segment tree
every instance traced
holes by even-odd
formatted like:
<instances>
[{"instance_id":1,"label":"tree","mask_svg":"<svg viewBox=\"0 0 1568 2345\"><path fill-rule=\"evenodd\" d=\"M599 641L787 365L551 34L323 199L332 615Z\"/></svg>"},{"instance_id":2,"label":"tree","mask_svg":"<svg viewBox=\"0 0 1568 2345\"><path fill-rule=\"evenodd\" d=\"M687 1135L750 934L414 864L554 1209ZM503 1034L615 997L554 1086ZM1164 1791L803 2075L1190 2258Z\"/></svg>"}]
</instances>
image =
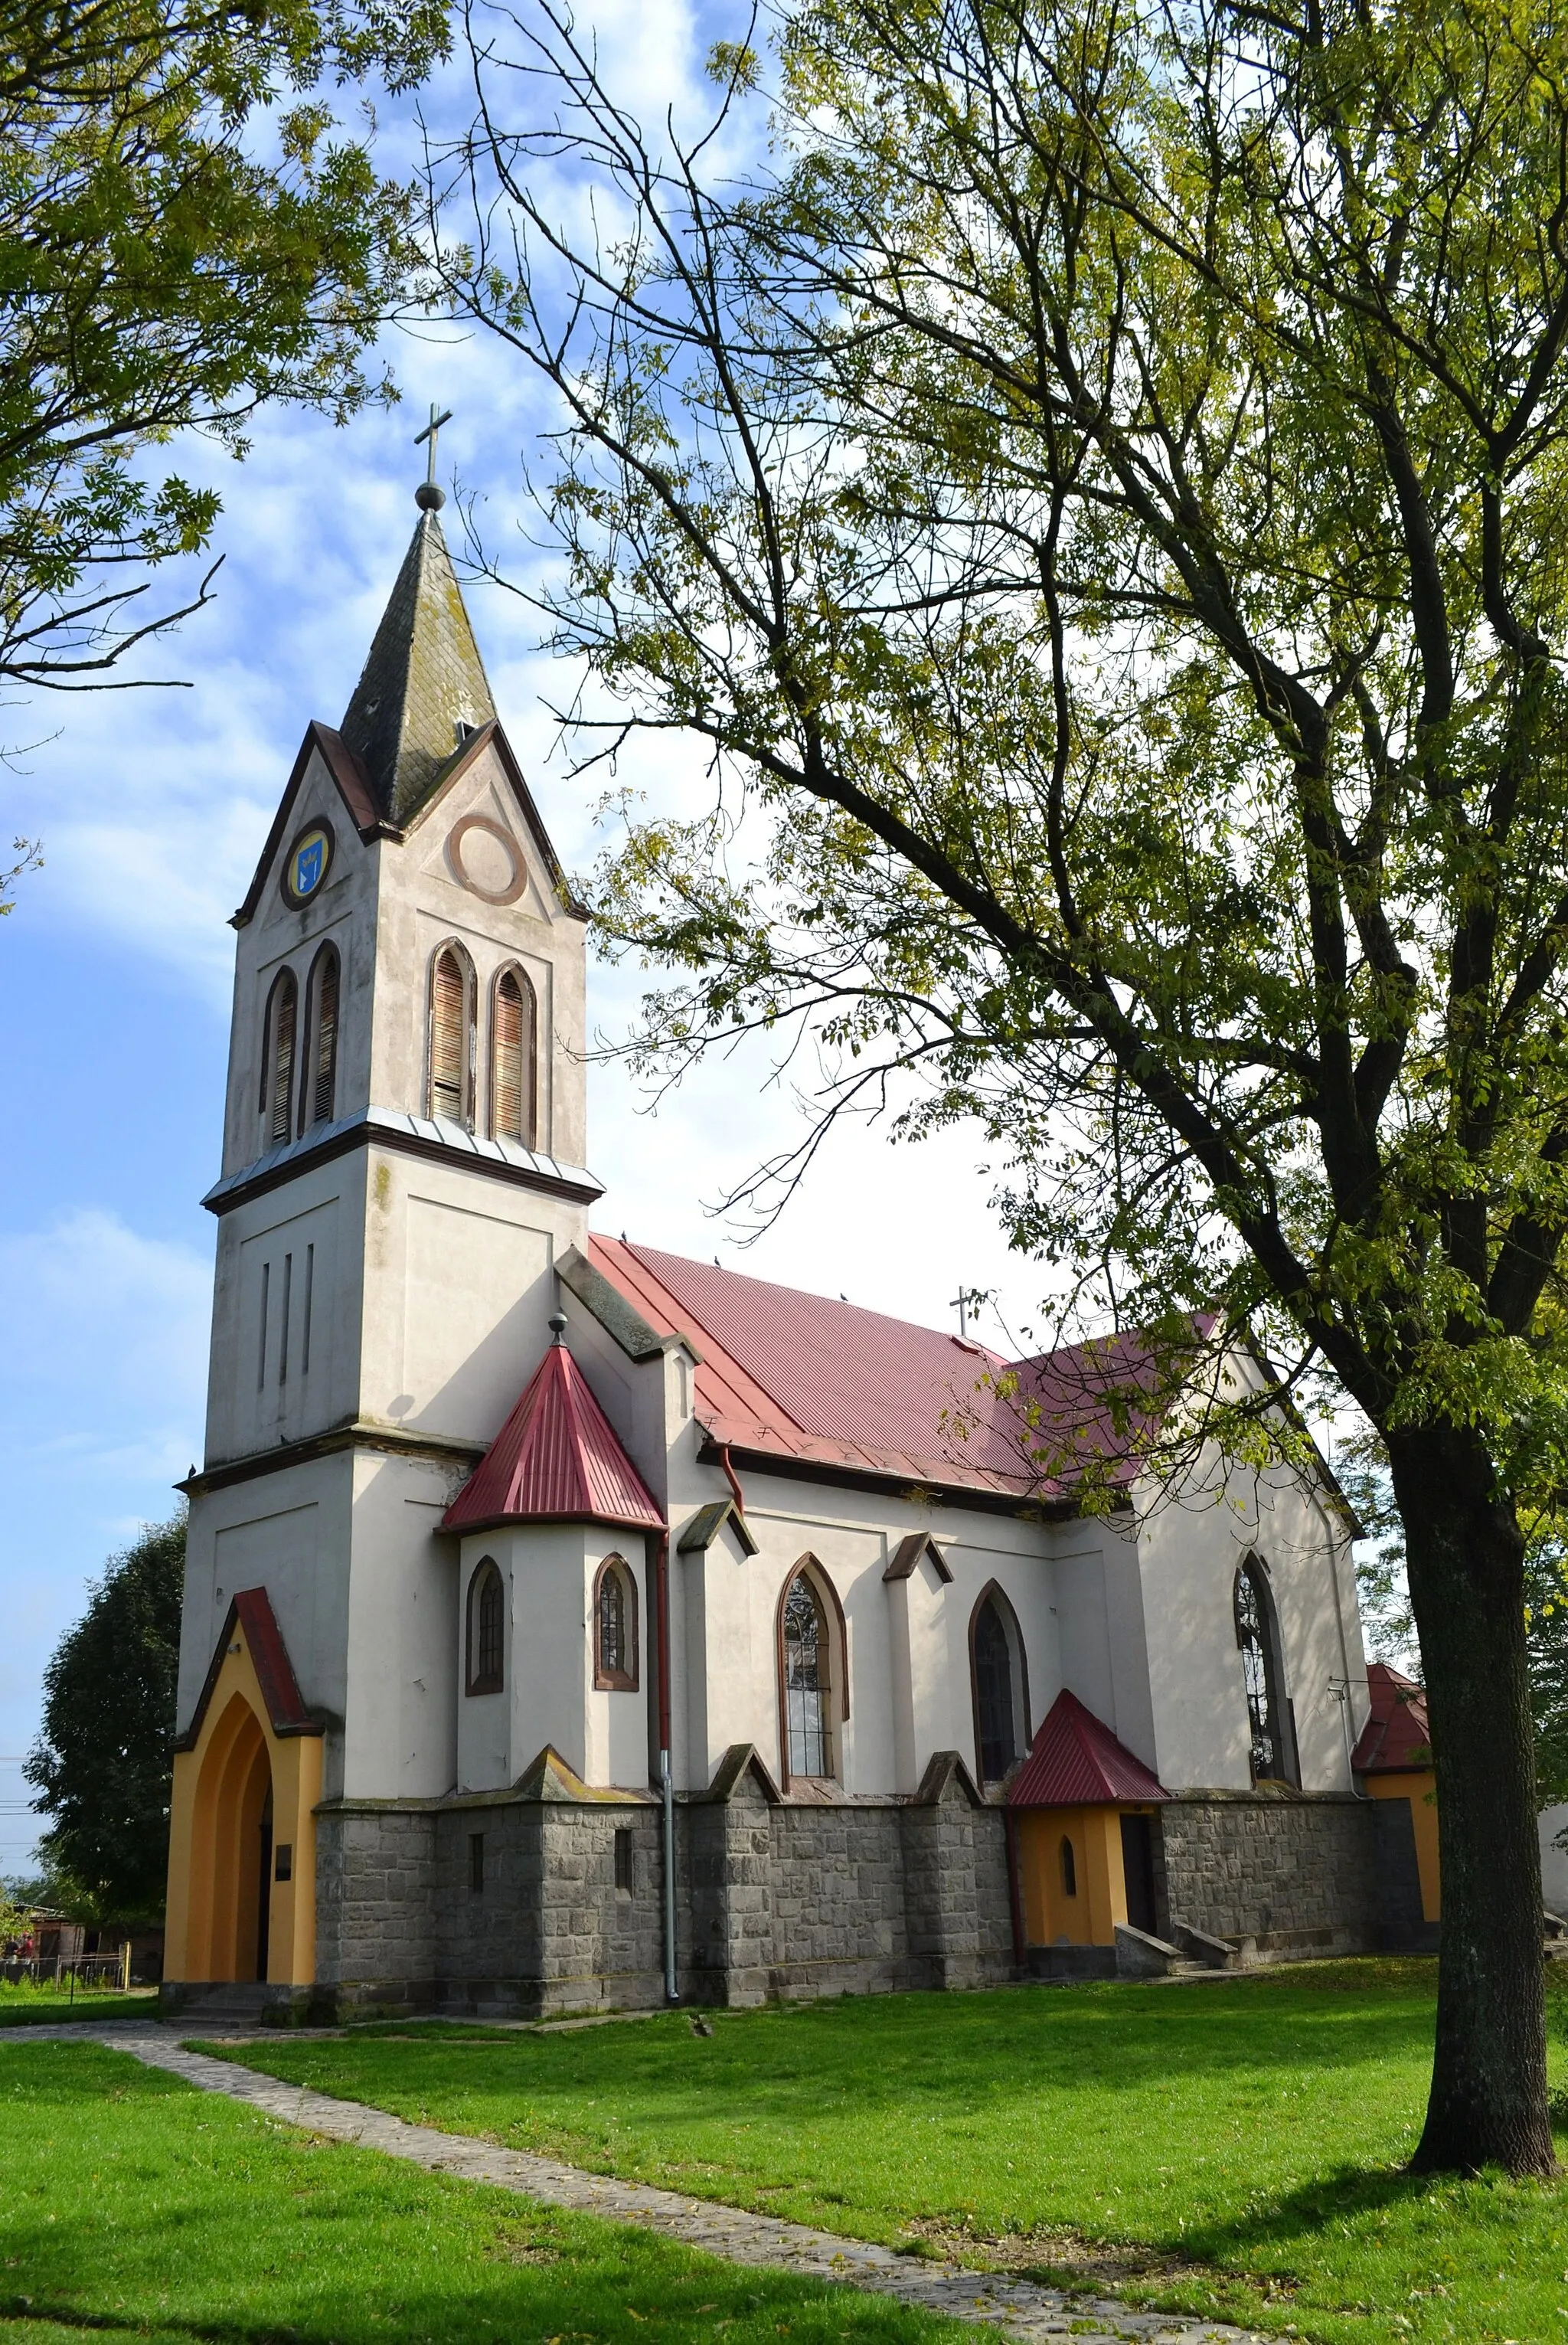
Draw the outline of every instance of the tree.
<instances>
[{"instance_id":1,"label":"tree","mask_svg":"<svg viewBox=\"0 0 1568 2345\"><path fill-rule=\"evenodd\" d=\"M560 651L587 662L612 704L606 723L689 732L751 816L638 821L599 895L603 934L663 969L641 1047L673 1066L747 1027L809 1026L840 1068L823 1112L925 1076L899 1108L908 1128L972 1117L1007 1154L1000 1203L1016 1244L1128 1321L1217 1306L1232 1331L1255 1319L1291 1379L1320 1366L1359 1404L1390 1458L1436 1745L1445 1912L1434 2066L1417 2167L1550 2172L1522 1518L1563 1487L1565 1354L1557 1313L1568 1158L1568 795L1559 645L1568 639L1568 26L1536 0L797 0L782 28L771 162L740 185L733 161L763 64L744 40L714 51L715 120L650 143L551 0L473 45L483 107L465 152L440 167L470 200L442 262L452 301L555 387L561 469L540 500L561 559L539 593ZM508 122L508 76L528 95L525 128Z\"/></svg>"},{"instance_id":2,"label":"tree","mask_svg":"<svg viewBox=\"0 0 1568 2345\"><path fill-rule=\"evenodd\" d=\"M38 1853L51 1881L74 1884L83 1918L122 1923L162 1917L167 1864L170 1797L186 1532L184 1510L164 1525L145 1528L137 1540L106 1567L81 1620L63 1638L45 1673L43 1731L23 1770L40 1794L35 1805L54 1820Z\"/></svg>"},{"instance_id":3,"label":"tree","mask_svg":"<svg viewBox=\"0 0 1568 2345\"><path fill-rule=\"evenodd\" d=\"M247 420L265 403L302 402L344 419L377 391L360 362L389 308L404 295L411 265L407 195L373 171L367 136L344 136L320 88L377 76L400 87L420 76L447 39L440 0L0 0L0 677L20 687L94 688L132 645L174 624L207 596L146 614L147 569L207 546L219 508L215 493L150 466L152 452L179 431L197 430L239 455Z\"/></svg>"},{"instance_id":4,"label":"tree","mask_svg":"<svg viewBox=\"0 0 1568 2345\"><path fill-rule=\"evenodd\" d=\"M1535 1509L1524 1516L1524 1617L1538 1812L1568 1802L1568 1540L1558 1513ZM1419 1667L1400 1518L1381 1445L1374 1435L1364 1431L1354 1435L1335 1452L1335 1473L1366 1534L1356 1560L1360 1609L1370 1658L1382 1660L1407 1672Z\"/></svg>"}]
</instances>

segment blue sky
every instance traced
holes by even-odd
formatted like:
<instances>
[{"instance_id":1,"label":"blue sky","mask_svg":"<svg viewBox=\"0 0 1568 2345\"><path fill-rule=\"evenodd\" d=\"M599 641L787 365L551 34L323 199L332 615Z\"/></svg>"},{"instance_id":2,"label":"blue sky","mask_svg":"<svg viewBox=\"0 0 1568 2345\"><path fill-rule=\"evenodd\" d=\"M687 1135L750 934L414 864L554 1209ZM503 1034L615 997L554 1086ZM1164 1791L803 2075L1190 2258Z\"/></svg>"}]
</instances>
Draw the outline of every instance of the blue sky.
<instances>
[{"instance_id":1,"label":"blue sky","mask_svg":"<svg viewBox=\"0 0 1568 2345\"><path fill-rule=\"evenodd\" d=\"M432 396L456 411L441 441L441 470L481 493L486 534L508 544L520 511L520 467L553 416L495 349L435 331L387 341L403 404L337 431L314 418L264 418L243 465L181 449L181 467L217 482L224 499L217 602L130 672L189 678L191 687L50 698L0 708L0 738L30 747L0 775L0 834L40 838L46 858L0 924L0 1043L10 1109L0 1147L0 1281L9 1339L0 1349L0 1426L8 1488L0 1541L7 1631L0 1660L0 1873L25 1867L31 1841L15 1761L36 1732L41 1669L105 1558L175 1504L169 1485L200 1457L213 1224L197 1202L217 1172L234 937L226 921L244 890L307 720L339 718L416 517L410 493L423 465L411 442ZM1000 1243L974 1136L895 1149L873 1130L836 1139L780 1223L747 1251L707 1208L792 1130L793 1101L756 1056L700 1074L654 1113L618 1065L592 1071L590 1163L607 1185L601 1226L933 1325L954 1324L946 1301L962 1284L998 1288L1014 1325L1032 1318L1036 1283ZM481 583L469 602L501 712L568 868L585 868L597 847L588 790L567 778L541 700L565 698L570 679L536 652L532 617L517 599ZM597 9L601 40L644 105L681 96L715 22L697 25L676 0ZM703 788L702 754L668 744L622 771L658 804ZM624 1030L641 980L601 966L591 971L591 1019L609 1033ZM410 123L389 117L388 160L406 150ZM455 77L433 106L461 103Z\"/></svg>"}]
</instances>

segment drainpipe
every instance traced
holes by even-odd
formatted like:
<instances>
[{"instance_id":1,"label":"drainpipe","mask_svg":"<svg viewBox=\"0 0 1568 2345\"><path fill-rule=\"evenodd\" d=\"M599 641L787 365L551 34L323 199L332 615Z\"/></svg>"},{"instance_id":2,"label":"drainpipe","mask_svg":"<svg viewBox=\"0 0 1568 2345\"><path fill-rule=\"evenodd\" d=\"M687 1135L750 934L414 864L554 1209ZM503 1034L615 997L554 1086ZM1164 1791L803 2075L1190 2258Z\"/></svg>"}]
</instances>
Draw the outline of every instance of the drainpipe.
<instances>
[{"instance_id":1,"label":"drainpipe","mask_svg":"<svg viewBox=\"0 0 1568 2345\"><path fill-rule=\"evenodd\" d=\"M655 1597L660 1792L663 1804L664 1987L667 2002L677 2003L674 1834L673 1792L671 1768L671 1689L668 1569L669 1540L667 1531L660 1536L655 1559Z\"/></svg>"},{"instance_id":2,"label":"drainpipe","mask_svg":"<svg viewBox=\"0 0 1568 2345\"><path fill-rule=\"evenodd\" d=\"M731 1488L737 1511L744 1518L745 1511L744 1495L733 1467L730 1446L728 1441L718 1445L719 1461Z\"/></svg>"},{"instance_id":3,"label":"drainpipe","mask_svg":"<svg viewBox=\"0 0 1568 2345\"><path fill-rule=\"evenodd\" d=\"M1010 1914L1015 1965L1022 1970L1026 1961L1026 1947L1019 1872L1017 1812L1010 1805L1004 1811Z\"/></svg>"}]
</instances>

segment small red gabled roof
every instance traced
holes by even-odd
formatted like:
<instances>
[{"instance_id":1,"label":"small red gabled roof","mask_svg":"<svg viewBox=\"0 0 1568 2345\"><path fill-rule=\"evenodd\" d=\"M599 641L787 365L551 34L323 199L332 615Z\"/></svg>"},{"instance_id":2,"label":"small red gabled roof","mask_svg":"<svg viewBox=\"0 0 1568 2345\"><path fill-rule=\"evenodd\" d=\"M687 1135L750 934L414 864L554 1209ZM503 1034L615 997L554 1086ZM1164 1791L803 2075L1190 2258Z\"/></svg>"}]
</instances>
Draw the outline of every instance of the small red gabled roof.
<instances>
[{"instance_id":1,"label":"small red gabled roof","mask_svg":"<svg viewBox=\"0 0 1568 2345\"><path fill-rule=\"evenodd\" d=\"M1423 1771L1431 1768L1431 1734L1424 1691L1416 1682L1384 1663L1373 1662L1367 1669L1371 1711L1352 1755L1352 1771L1361 1774L1404 1771Z\"/></svg>"},{"instance_id":2,"label":"small red gabled roof","mask_svg":"<svg viewBox=\"0 0 1568 2345\"><path fill-rule=\"evenodd\" d=\"M1072 1691L1063 1689L1036 1736L1029 1757L1008 1790L1008 1805L1023 1807L1116 1804L1165 1801L1169 1795L1149 1771Z\"/></svg>"},{"instance_id":3,"label":"small red gabled roof","mask_svg":"<svg viewBox=\"0 0 1568 2345\"><path fill-rule=\"evenodd\" d=\"M273 1731L279 1736L320 1736L325 1722L306 1705L265 1586L238 1591L229 1603L190 1722L173 1746L180 1751L195 1749L236 1629L242 1630L248 1641L250 1657Z\"/></svg>"},{"instance_id":4,"label":"small red gabled roof","mask_svg":"<svg viewBox=\"0 0 1568 2345\"><path fill-rule=\"evenodd\" d=\"M445 1530L464 1532L511 1521L595 1521L632 1528L663 1528L663 1518L563 1343L553 1344L493 1443L442 1518Z\"/></svg>"}]
</instances>

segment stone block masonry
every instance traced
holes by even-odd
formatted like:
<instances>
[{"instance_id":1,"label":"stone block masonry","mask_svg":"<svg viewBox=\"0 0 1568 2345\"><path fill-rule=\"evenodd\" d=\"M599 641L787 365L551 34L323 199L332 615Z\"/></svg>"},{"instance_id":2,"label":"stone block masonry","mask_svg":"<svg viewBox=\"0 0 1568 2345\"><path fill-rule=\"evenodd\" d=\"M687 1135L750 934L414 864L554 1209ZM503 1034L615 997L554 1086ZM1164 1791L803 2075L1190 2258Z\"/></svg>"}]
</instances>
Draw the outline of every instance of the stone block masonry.
<instances>
[{"instance_id":1,"label":"stone block masonry","mask_svg":"<svg viewBox=\"0 0 1568 2345\"><path fill-rule=\"evenodd\" d=\"M328 1802L319 1812L319 1971L312 2008L459 2011L529 2016L663 2003L662 1818L655 1798L641 1792L580 1797L491 1793L419 1803ZM741 2006L776 1997L990 1985L1031 1974L1078 1974L1040 1951L1015 1959L1004 1811L979 1794L956 1754L937 1754L910 1798L782 1797L754 1749L736 1746L704 1794L683 1796L676 1815L677 1976L683 2001ZM1180 1793L1161 1809L1155 1864L1158 1934L1186 1926L1242 1945L1250 1958L1277 1961L1411 1943L1410 1889L1378 1802L1283 1792Z\"/></svg>"},{"instance_id":2,"label":"stone block masonry","mask_svg":"<svg viewBox=\"0 0 1568 2345\"><path fill-rule=\"evenodd\" d=\"M1388 1885L1378 1866L1378 1802L1342 1796L1293 1792L1282 1788L1251 1793L1199 1792L1179 1794L1161 1810L1157 1889L1166 1934L1180 1924L1242 1945L1251 1959L1277 1959L1366 1951L1401 1941L1398 1913L1386 1910Z\"/></svg>"},{"instance_id":3,"label":"stone block masonry","mask_svg":"<svg viewBox=\"0 0 1568 2345\"><path fill-rule=\"evenodd\" d=\"M529 2016L663 2003L662 1818L655 1799L637 1792L575 1800L553 1793L545 1798L488 1794L415 1803L331 1801L319 1811L319 1965L314 2006L406 2011L434 2008ZM938 1755L914 1799L782 1798L754 1751L744 1745L729 1753L708 1793L679 1801L676 1822L677 1974L683 2000L740 2005L774 1997L997 1984L1015 1975L1003 1814L981 1798L955 1754Z\"/></svg>"}]
</instances>

